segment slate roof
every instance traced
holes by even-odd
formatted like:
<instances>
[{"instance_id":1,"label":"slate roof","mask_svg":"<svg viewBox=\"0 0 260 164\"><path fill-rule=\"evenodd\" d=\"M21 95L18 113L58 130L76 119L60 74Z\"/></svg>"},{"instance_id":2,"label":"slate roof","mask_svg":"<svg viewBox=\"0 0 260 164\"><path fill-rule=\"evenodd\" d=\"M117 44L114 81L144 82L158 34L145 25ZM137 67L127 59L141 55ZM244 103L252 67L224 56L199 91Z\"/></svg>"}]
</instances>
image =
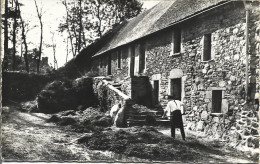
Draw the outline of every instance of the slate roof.
<instances>
[{"instance_id":1,"label":"slate roof","mask_svg":"<svg viewBox=\"0 0 260 164\"><path fill-rule=\"evenodd\" d=\"M145 11L136 17L129 20L115 33L111 39L106 41L106 43L101 48L94 56L97 56L111 50L123 45L127 44L141 38L166 28L184 19L215 6L221 3L228 2L225 0L168 0L164 0L159 3L151 9Z\"/></svg>"}]
</instances>

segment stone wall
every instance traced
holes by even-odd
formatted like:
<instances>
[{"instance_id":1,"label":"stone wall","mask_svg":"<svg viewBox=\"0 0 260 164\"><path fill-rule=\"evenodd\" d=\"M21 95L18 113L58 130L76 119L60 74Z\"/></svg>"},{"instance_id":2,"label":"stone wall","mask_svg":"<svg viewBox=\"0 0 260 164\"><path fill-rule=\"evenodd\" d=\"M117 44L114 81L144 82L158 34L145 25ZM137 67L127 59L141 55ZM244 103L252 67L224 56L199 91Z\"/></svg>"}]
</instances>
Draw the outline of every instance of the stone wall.
<instances>
[{"instance_id":1,"label":"stone wall","mask_svg":"<svg viewBox=\"0 0 260 164\"><path fill-rule=\"evenodd\" d=\"M177 69L182 70L183 74L182 78L184 87L184 91L182 99L186 106L186 119L189 129L195 131L201 131L214 138L221 138L227 141L234 140L246 146L257 148L258 145L256 141L258 134L257 129L258 125L257 123L258 117L257 108L254 102L246 103L245 97L246 77L245 73L246 69L246 52L245 48L246 42L245 30L246 26L245 19L245 11L242 3L234 9L232 5L214 11L209 14L198 17L187 22L181 25L182 37L181 54L171 54L171 37L170 32L165 32L154 36L147 41L147 45L146 58L147 62L146 75L151 77L158 74L161 76L160 83L160 101L163 107L166 103L163 95L169 94L169 78L172 70ZM259 90L259 86L256 82L257 77L256 70L259 66L259 51L255 46L258 45L257 39L259 39L259 29L256 28L259 23L259 13L250 14L249 33L250 46L249 53L250 68L249 71L249 93L250 99L254 100L255 92ZM211 52L214 59L207 62L202 62L203 40L203 34L211 33L212 39ZM222 110L220 114L216 114L212 113L212 90L222 90ZM229 135L230 132L234 132L235 137Z\"/></svg>"},{"instance_id":2,"label":"stone wall","mask_svg":"<svg viewBox=\"0 0 260 164\"><path fill-rule=\"evenodd\" d=\"M98 78L94 78L93 87L95 96L96 96L99 101L99 105L104 112L109 111L114 105L119 103L123 104L125 101L125 99L113 90L108 87L108 85L103 82L104 78L100 78L96 77Z\"/></svg>"},{"instance_id":3,"label":"stone wall","mask_svg":"<svg viewBox=\"0 0 260 164\"><path fill-rule=\"evenodd\" d=\"M94 58L93 65L93 70L97 72L101 76L107 76L108 59L108 55L111 55L111 72L113 76L112 76L114 81L118 81L117 82L124 79L128 76L129 62L129 56L128 58L129 53L129 49L127 46L118 49L110 53L105 54L101 56ZM122 67L118 68L118 53L120 53L121 51L121 66Z\"/></svg>"},{"instance_id":4,"label":"stone wall","mask_svg":"<svg viewBox=\"0 0 260 164\"><path fill-rule=\"evenodd\" d=\"M132 76L134 77L124 79L121 86L121 91L125 94L131 97L132 101L133 101L137 104L149 106L152 106L152 87L147 76Z\"/></svg>"}]
</instances>

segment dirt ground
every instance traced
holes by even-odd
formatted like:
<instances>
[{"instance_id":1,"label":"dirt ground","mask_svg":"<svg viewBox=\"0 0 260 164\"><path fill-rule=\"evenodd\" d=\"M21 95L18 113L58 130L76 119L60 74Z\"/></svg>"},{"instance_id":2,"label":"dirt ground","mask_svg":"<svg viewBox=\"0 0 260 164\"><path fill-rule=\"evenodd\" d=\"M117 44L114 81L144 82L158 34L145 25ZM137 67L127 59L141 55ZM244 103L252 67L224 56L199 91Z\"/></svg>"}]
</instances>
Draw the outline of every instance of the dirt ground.
<instances>
[{"instance_id":1,"label":"dirt ground","mask_svg":"<svg viewBox=\"0 0 260 164\"><path fill-rule=\"evenodd\" d=\"M12 105L8 110L3 110L2 117L2 153L3 161L65 161L76 162L76 161L107 162L147 162L151 160L134 157L130 157L109 151L102 150L91 150L83 144L79 144L76 140L87 134L85 133L79 133L71 131L67 126L59 126L53 123L47 123L46 120L50 118L51 115L40 113L29 113L21 112L16 106ZM211 145L203 145L191 136L187 136L187 141L182 141L179 133L177 131L177 140L183 143L184 147L185 148L190 150L186 152L196 152L196 160L190 162L196 162L207 163L211 162L215 163L219 162L230 163L256 163L256 162L240 154L233 151L229 151L220 147L214 147ZM159 128L158 130L166 135L169 135L169 129L163 128ZM183 154L183 158L187 158L187 153ZM183 162L173 160L170 162Z\"/></svg>"}]
</instances>

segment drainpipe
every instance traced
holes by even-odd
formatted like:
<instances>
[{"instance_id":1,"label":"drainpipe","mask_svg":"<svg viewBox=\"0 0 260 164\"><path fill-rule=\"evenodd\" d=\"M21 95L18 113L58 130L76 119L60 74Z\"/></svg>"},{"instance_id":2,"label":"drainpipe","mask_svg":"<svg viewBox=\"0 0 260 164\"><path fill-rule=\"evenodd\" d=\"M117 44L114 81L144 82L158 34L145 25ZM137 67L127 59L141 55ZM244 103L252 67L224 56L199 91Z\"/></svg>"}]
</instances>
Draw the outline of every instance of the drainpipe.
<instances>
[{"instance_id":1,"label":"drainpipe","mask_svg":"<svg viewBox=\"0 0 260 164\"><path fill-rule=\"evenodd\" d=\"M246 50L246 85L245 92L246 92L245 99L247 103L248 100L248 89L249 77L248 73L249 71L248 56L249 55L248 52L248 47L249 41L248 37L249 21L249 8L247 4L245 4L246 16L246 30L245 28L246 32L245 30L246 44L245 46Z\"/></svg>"}]
</instances>

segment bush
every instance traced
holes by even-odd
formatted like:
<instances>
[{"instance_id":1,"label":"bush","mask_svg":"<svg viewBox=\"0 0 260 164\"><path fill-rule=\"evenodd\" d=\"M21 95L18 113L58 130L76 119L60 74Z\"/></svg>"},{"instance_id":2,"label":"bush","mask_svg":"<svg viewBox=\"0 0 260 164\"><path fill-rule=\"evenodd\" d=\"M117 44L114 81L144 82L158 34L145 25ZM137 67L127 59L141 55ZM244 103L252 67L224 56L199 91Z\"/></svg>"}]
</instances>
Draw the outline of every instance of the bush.
<instances>
[{"instance_id":1,"label":"bush","mask_svg":"<svg viewBox=\"0 0 260 164\"><path fill-rule=\"evenodd\" d=\"M19 101L31 100L35 99L35 96L43 89L45 85L54 79L52 76L48 75L42 75L30 73L31 74L20 72L3 72L2 75L3 82L2 84L3 104L7 104L8 99Z\"/></svg>"}]
</instances>

